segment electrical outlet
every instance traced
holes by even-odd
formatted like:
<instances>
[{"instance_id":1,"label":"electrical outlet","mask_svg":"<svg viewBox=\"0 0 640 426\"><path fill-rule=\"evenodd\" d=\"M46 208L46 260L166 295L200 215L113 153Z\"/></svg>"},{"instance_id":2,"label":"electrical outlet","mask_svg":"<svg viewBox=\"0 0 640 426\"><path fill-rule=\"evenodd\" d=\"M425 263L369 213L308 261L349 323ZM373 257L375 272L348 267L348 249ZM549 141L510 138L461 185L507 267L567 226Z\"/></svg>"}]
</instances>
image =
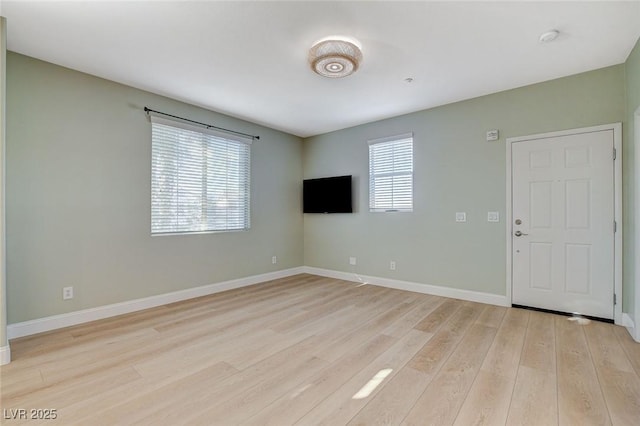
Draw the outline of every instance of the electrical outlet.
<instances>
[{"instance_id":1,"label":"electrical outlet","mask_svg":"<svg viewBox=\"0 0 640 426\"><path fill-rule=\"evenodd\" d=\"M356 265L357 262L356 257L350 257L349 260L349 264L352 265Z\"/></svg>"},{"instance_id":2,"label":"electrical outlet","mask_svg":"<svg viewBox=\"0 0 640 426\"><path fill-rule=\"evenodd\" d=\"M490 222L499 222L499 212L495 211L493 212L488 212L487 215L487 221Z\"/></svg>"},{"instance_id":3,"label":"electrical outlet","mask_svg":"<svg viewBox=\"0 0 640 426\"><path fill-rule=\"evenodd\" d=\"M62 289L63 293L63 300L68 300L73 299L74 296L73 291L73 287L71 286L67 287L65 287Z\"/></svg>"},{"instance_id":4,"label":"electrical outlet","mask_svg":"<svg viewBox=\"0 0 640 426\"><path fill-rule=\"evenodd\" d=\"M395 271L396 269L396 262L394 261L390 261L390 267L389 265L390 270Z\"/></svg>"},{"instance_id":5,"label":"electrical outlet","mask_svg":"<svg viewBox=\"0 0 640 426\"><path fill-rule=\"evenodd\" d=\"M466 222L466 212L456 212L455 215L455 221L458 222Z\"/></svg>"},{"instance_id":6,"label":"electrical outlet","mask_svg":"<svg viewBox=\"0 0 640 426\"><path fill-rule=\"evenodd\" d=\"M277 256L272 256L272 264L276 264L277 262Z\"/></svg>"}]
</instances>

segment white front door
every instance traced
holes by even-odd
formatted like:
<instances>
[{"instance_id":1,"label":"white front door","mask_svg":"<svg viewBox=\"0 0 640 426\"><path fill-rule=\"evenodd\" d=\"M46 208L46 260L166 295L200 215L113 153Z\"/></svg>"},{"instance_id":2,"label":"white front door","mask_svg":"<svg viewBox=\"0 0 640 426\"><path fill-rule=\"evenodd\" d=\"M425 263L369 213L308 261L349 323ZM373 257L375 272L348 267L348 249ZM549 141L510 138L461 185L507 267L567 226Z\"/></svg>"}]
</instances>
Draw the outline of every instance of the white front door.
<instances>
[{"instance_id":1,"label":"white front door","mask_svg":"<svg viewBox=\"0 0 640 426\"><path fill-rule=\"evenodd\" d=\"M514 304L610 319L614 317L614 166L614 130L597 131L513 142L512 147L512 228L512 303Z\"/></svg>"}]
</instances>

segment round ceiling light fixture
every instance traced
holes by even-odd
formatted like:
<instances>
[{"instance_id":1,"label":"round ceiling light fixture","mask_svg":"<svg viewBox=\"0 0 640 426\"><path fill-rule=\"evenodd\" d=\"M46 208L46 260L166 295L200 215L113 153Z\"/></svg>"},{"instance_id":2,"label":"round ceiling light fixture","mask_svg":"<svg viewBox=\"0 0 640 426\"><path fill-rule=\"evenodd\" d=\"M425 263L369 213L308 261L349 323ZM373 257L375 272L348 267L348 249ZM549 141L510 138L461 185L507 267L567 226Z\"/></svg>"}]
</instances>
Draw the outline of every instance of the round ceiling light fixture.
<instances>
[{"instance_id":1,"label":"round ceiling light fixture","mask_svg":"<svg viewBox=\"0 0 640 426\"><path fill-rule=\"evenodd\" d=\"M359 67L362 60L362 53L359 43L353 39L341 36L332 36L320 40L313 44L309 52L309 62L313 71L322 76L332 78L339 78L348 76L355 72Z\"/></svg>"}]
</instances>

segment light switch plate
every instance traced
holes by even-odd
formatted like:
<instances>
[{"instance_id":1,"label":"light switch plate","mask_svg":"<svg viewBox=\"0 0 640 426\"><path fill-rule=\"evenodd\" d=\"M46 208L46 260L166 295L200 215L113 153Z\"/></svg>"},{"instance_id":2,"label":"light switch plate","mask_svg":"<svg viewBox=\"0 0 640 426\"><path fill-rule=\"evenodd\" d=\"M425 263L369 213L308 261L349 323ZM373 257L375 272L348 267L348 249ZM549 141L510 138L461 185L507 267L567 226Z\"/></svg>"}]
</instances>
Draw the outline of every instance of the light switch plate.
<instances>
[{"instance_id":1,"label":"light switch plate","mask_svg":"<svg viewBox=\"0 0 640 426\"><path fill-rule=\"evenodd\" d=\"M455 214L455 218L456 222L466 222L466 212L456 212Z\"/></svg>"},{"instance_id":2,"label":"light switch plate","mask_svg":"<svg viewBox=\"0 0 640 426\"><path fill-rule=\"evenodd\" d=\"M492 212L491 211L487 213L487 221L490 222L499 222L499 212L496 211Z\"/></svg>"}]
</instances>

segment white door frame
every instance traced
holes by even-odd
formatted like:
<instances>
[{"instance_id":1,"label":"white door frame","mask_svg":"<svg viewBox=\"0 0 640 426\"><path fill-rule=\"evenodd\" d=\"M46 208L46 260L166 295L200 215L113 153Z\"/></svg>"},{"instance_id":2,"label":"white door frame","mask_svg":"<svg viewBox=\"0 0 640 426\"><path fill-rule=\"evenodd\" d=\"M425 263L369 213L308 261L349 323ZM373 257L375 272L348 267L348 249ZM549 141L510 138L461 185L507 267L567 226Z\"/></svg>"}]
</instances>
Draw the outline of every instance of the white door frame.
<instances>
[{"instance_id":1,"label":"white door frame","mask_svg":"<svg viewBox=\"0 0 640 426\"><path fill-rule=\"evenodd\" d=\"M631 334L635 341L640 342L640 107L638 107L633 116L635 131L634 141L635 159L634 165L635 171L635 204L634 208L635 220L635 266L634 270L635 278L635 310L633 319L635 323Z\"/></svg>"},{"instance_id":2,"label":"white door frame","mask_svg":"<svg viewBox=\"0 0 640 426\"><path fill-rule=\"evenodd\" d=\"M512 234L513 230L512 207L512 151L513 143L529 140L542 139L608 130L612 130L614 137L614 147L616 151L616 159L614 163L614 219L618 225L614 238L614 293L617 297L617 302L614 308L614 323L622 325L622 194L622 142L621 137L622 123L616 123L604 125L574 129L517 137L507 138L506 143L506 251L507 258L506 265L506 295L508 304L512 304Z\"/></svg>"}]
</instances>

